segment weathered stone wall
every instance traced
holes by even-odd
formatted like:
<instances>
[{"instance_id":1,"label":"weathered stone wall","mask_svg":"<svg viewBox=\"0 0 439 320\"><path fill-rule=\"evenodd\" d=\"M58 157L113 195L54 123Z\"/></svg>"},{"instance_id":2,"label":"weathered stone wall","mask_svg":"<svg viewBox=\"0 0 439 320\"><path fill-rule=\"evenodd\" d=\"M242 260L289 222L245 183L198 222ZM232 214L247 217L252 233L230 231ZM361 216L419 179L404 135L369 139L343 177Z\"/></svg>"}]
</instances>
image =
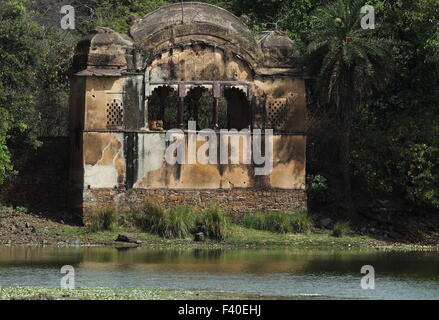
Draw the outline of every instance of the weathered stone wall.
<instances>
[{"instance_id":1,"label":"weathered stone wall","mask_svg":"<svg viewBox=\"0 0 439 320\"><path fill-rule=\"evenodd\" d=\"M166 206L182 204L198 207L206 206L211 201L235 213L290 209L297 206L305 206L306 110L305 83L296 59L299 55L297 48L288 36L280 32L268 31L255 35L242 20L221 8L201 3L185 2L161 8L133 22L128 35L121 35L108 28L97 28L77 44L73 67L71 109L72 156L70 193L72 208L86 218L99 206L113 204L123 207L155 197ZM210 108L211 114L208 126L216 129L237 128L274 129L274 136L264 141L263 151L267 154L267 146L273 145L273 170L268 174L259 176L261 167L257 160L232 162L230 155L228 164L203 164L192 161L172 165L164 160L164 152L170 143L165 140L165 132L149 131L149 121L163 121L165 130L175 127L184 128L186 120L191 118L186 98L193 99L201 86L212 99L209 103L203 102L203 107ZM229 151L238 151L241 156L251 147L243 141L238 147L226 141ZM220 98L225 100L227 123L218 121ZM204 141L196 141L193 151L203 150ZM193 154L188 143L184 148L185 154ZM172 91L173 102L168 101ZM165 115L165 110L172 111L169 115Z\"/></svg>"},{"instance_id":2,"label":"weathered stone wall","mask_svg":"<svg viewBox=\"0 0 439 320\"><path fill-rule=\"evenodd\" d=\"M139 206L147 199L155 199L167 208L178 205L186 205L198 209L202 209L212 204L216 205L238 216L247 213L259 213L273 211L277 210L282 211L289 211L300 208L306 208L306 194L305 190L280 190L270 189L266 190L246 189L216 190L181 190L159 189L132 189L128 190L106 189L92 189L84 191L83 206L84 219L86 222L88 218L95 213L97 208L113 205L122 211L127 210L131 207Z\"/></svg>"},{"instance_id":3,"label":"weathered stone wall","mask_svg":"<svg viewBox=\"0 0 439 320\"><path fill-rule=\"evenodd\" d=\"M166 146L165 133L138 134L138 168L133 188L154 189L165 188L178 189L213 189L254 188L305 189L305 150L306 136L276 135L271 138L273 146L273 171L266 176L254 175L254 164L243 164L244 147L240 137L239 164L231 164L231 151L228 155L229 164L220 164L219 153L217 157L217 164L205 164L195 163L190 165L188 161L180 165L176 164L172 165L165 162L164 155ZM204 142L198 141L196 149L198 150ZM186 143L185 150L186 160L188 153L188 146ZM251 150L251 143L247 142L247 148ZM115 184L108 187L116 186Z\"/></svg>"}]
</instances>

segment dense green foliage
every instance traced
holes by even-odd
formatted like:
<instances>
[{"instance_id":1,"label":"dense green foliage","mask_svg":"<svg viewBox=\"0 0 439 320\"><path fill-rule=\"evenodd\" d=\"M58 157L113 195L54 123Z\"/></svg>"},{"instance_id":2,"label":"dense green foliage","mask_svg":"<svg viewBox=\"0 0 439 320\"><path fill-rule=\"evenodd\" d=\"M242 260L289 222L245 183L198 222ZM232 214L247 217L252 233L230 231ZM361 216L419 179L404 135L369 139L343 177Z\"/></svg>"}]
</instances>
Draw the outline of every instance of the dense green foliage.
<instances>
[{"instance_id":1,"label":"dense green foliage","mask_svg":"<svg viewBox=\"0 0 439 320\"><path fill-rule=\"evenodd\" d=\"M126 21L127 18L132 15L142 17L153 10L168 4L168 2L164 0L89 0L87 1L79 1L87 4L89 19L84 20L82 24L79 27L82 32L86 32L96 27L109 27L119 32L125 33L128 32L129 26Z\"/></svg>"},{"instance_id":2,"label":"dense green foliage","mask_svg":"<svg viewBox=\"0 0 439 320\"><path fill-rule=\"evenodd\" d=\"M375 7L377 16L377 26L373 33L375 37L391 40L392 52L392 60L384 59L394 71L373 83L382 85L380 89L355 104L357 112L353 118L348 159L352 169L348 171L349 176L353 177L352 194L355 199L366 204L368 199L382 198L407 200L406 206L415 212L437 209L439 172L437 156L438 140L438 108L439 80L438 55L439 1L431 0L425 0L416 2L398 1L391 2L381 1L367 1ZM334 164L342 163L333 146L341 146L340 139L337 135L336 119L329 109L317 103L316 91L313 86L309 96L311 136L308 157L320 160L311 162L308 167L311 174L309 179L310 197L318 207L329 206L337 212L343 183L340 183L340 172ZM325 178L325 186L316 184L315 176ZM353 84L360 87L365 83L353 80Z\"/></svg>"},{"instance_id":3,"label":"dense green foliage","mask_svg":"<svg viewBox=\"0 0 439 320\"><path fill-rule=\"evenodd\" d=\"M308 145L309 198L312 209L338 212L347 192L357 201L377 198L404 199L414 212L422 210L433 211L439 208L438 132L439 94L439 0L395 1L377 0L351 1L335 0L210 0L205 2L220 6L240 16L245 15L250 18L249 26L255 32L265 29L276 29L285 31L311 59L304 60L304 69L314 77L308 81L309 136ZM80 0L62 1L40 0L7 0L0 2L0 60L0 184L13 173L21 154L39 145L38 136L65 135L68 112L68 71L76 41L96 26L107 26L125 33L129 27L125 20L132 15L142 16L161 6L178 1L160 0ZM373 5L376 11L376 30L362 30L359 26L359 6L366 3ZM61 31L59 9L62 4L70 4L76 8L76 30ZM18 150L18 154L11 155L11 150ZM351 179L353 188L347 188Z\"/></svg>"},{"instance_id":4,"label":"dense green foliage","mask_svg":"<svg viewBox=\"0 0 439 320\"><path fill-rule=\"evenodd\" d=\"M1 61L0 70L0 183L15 172L11 158L11 146L16 150L14 161L18 162L20 158L25 158L25 154L31 150L40 146L39 136L67 135L68 95L68 72L75 42L79 39L77 35L66 32L57 27L42 24L37 22L37 15L29 7L32 2L25 0L1 1L0 6L0 16L2 23L0 27L0 57Z\"/></svg>"},{"instance_id":5,"label":"dense green foliage","mask_svg":"<svg viewBox=\"0 0 439 320\"><path fill-rule=\"evenodd\" d=\"M39 118L34 106L36 97L37 75L36 71L40 65L39 52L40 48L39 43L43 36L41 27L30 20L23 5L19 2L5 2L0 5L0 18L2 22L0 26L0 110L0 183L13 171L10 154L6 144L8 138L14 138L26 133L32 146L37 146L34 122Z\"/></svg>"},{"instance_id":6,"label":"dense green foliage","mask_svg":"<svg viewBox=\"0 0 439 320\"><path fill-rule=\"evenodd\" d=\"M352 157L354 168L353 174L357 181L357 190L366 192L372 197L390 195L408 200L415 208L439 208L439 164L438 160L439 136L438 118L439 110L439 54L438 50L439 30L439 0L421 0L414 3L398 0L394 5L378 0L384 21L380 32L382 36L391 37L397 40L394 50L396 72L392 80L381 93L376 95L361 107L361 111L354 124L354 131Z\"/></svg>"},{"instance_id":7,"label":"dense green foliage","mask_svg":"<svg viewBox=\"0 0 439 320\"><path fill-rule=\"evenodd\" d=\"M315 10L308 38L312 39L308 46L304 61L304 67L308 74L315 79L315 94L318 107L326 109L337 128L335 132L337 141L339 170L336 171L340 176L337 195L340 195L336 199L343 214L352 215L355 209L352 200L350 156L350 136L353 120L362 101L368 98L381 87L390 74L391 41L387 39L378 37L373 30L361 28L361 9L364 4L363 0L339 0Z\"/></svg>"}]
</instances>

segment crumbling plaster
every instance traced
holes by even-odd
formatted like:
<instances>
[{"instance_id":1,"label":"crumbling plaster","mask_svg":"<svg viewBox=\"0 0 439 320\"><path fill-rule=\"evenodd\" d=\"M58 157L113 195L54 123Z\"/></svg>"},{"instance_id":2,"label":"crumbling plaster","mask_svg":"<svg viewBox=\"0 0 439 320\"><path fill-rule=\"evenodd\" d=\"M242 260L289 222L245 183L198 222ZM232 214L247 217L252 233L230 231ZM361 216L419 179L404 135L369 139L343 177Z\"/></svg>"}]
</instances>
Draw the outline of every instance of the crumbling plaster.
<instances>
[{"instance_id":1,"label":"crumbling plaster","mask_svg":"<svg viewBox=\"0 0 439 320\"><path fill-rule=\"evenodd\" d=\"M305 190L306 111L305 82L295 61L299 54L293 42L286 36L276 31L262 33L256 37L241 20L224 10L214 6L198 3L183 3L185 17L181 18L181 4L176 4L157 10L132 24L129 35L121 35L108 28L98 28L78 43L72 68L70 129L72 133L71 179L72 187L83 190L83 208L91 204L86 204L90 191L96 189L156 189L199 190L266 189ZM252 128L269 129L270 102L282 101L286 106L281 118L282 127L275 129L275 135L272 139L274 148L273 171L266 177L254 176L254 164L193 164L169 165L164 160L164 153L167 145L164 132L147 131L148 110L145 102L158 86L169 85L181 94L179 84L186 86L185 94L193 87L201 84L214 94L214 83L220 84L222 89L232 86L239 87L247 96ZM123 111L123 126L109 127L108 122L108 105L115 100Z\"/></svg>"}]
</instances>

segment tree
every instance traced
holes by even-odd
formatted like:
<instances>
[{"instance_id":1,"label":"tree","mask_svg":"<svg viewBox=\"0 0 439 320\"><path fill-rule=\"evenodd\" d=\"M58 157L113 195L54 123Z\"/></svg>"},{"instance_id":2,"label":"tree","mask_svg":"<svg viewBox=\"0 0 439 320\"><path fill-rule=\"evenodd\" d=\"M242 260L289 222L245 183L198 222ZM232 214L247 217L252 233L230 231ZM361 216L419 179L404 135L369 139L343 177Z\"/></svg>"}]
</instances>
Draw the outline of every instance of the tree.
<instances>
[{"instance_id":1,"label":"tree","mask_svg":"<svg viewBox=\"0 0 439 320\"><path fill-rule=\"evenodd\" d=\"M165 0L86 0L75 0L79 3L85 3L87 8L89 9L88 17L88 21L83 21L79 28L84 34L96 27L108 27L120 33L127 33L129 29L129 26L126 21L127 18L132 15L142 17L154 10L170 3Z\"/></svg>"},{"instance_id":2,"label":"tree","mask_svg":"<svg viewBox=\"0 0 439 320\"><path fill-rule=\"evenodd\" d=\"M30 20L25 7L25 1L1 1L0 6L0 18L2 22L0 26L0 78L0 183L4 181L13 171L10 154L7 143L12 139L16 137L26 141L27 145L38 146L37 136L36 132L39 121L38 113L34 107L37 84L36 78L39 65L39 49L42 38L42 30L39 25Z\"/></svg>"},{"instance_id":3,"label":"tree","mask_svg":"<svg viewBox=\"0 0 439 320\"><path fill-rule=\"evenodd\" d=\"M325 105L330 109L339 130L339 160L340 186L341 192L338 200L344 213L350 215L355 212L351 196L350 140L352 124L355 114L362 102L382 87L383 82L387 79L390 73L391 41L387 39L379 38L373 30L363 30L361 26L361 9L364 4L361 0L339 0L335 2L319 8L314 12L308 38L310 40L304 60L305 71L316 80L316 87L321 103Z\"/></svg>"},{"instance_id":4,"label":"tree","mask_svg":"<svg viewBox=\"0 0 439 320\"><path fill-rule=\"evenodd\" d=\"M382 37L392 37L396 40L393 52L397 72L381 93L374 96L374 100L362 106L354 123L352 141L352 165L356 192L371 199L381 198L394 200L403 199L412 213L431 212L439 210L439 53L439 0L419 0L415 2L375 0L372 4L377 8L377 15L384 24L380 31Z\"/></svg>"}]
</instances>

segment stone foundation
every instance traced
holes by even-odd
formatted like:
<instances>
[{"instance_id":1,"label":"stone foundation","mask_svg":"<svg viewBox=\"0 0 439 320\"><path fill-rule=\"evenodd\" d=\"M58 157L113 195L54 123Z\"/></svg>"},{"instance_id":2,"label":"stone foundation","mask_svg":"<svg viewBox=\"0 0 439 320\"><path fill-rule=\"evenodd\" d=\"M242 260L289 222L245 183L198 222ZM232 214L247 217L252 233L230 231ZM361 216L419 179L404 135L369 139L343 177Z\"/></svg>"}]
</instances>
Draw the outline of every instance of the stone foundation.
<instances>
[{"instance_id":1,"label":"stone foundation","mask_svg":"<svg viewBox=\"0 0 439 320\"><path fill-rule=\"evenodd\" d=\"M273 211L277 210L282 211L288 211L300 208L306 208L306 194L305 190L279 190L275 189L267 190L242 189L220 190L180 190L158 189L132 189L128 190L104 189L93 189L84 191L83 206L83 218L85 223L98 207L113 205L122 211L127 209L131 206L138 206L148 198L155 199L167 208L178 205L186 205L198 209L204 208L211 204L216 205L238 216L244 213L252 213Z\"/></svg>"}]
</instances>

